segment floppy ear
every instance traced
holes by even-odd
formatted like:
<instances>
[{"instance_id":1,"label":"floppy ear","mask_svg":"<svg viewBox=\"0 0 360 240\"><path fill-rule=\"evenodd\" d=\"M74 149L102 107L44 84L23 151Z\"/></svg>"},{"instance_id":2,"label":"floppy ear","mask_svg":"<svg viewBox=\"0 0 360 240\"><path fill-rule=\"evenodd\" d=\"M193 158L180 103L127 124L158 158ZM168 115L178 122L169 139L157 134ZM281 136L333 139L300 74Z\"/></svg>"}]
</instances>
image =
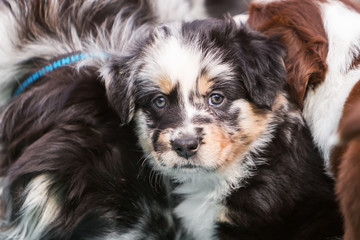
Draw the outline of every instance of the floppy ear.
<instances>
[{"instance_id":1,"label":"floppy ear","mask_svg":"<svg viewBox=\"0 0 360 240\"><path fill-rule=\"evenodd\" d=\"M326 60L327 46L320 43L315 43L310 47L302 47L299 51L295 51L296 47L292 48L290 45L287 50L288 54L286 58L285 63L287 71L287 81L289 85L291 97L302 107L306 92L309 85L315 85L323 81L325 77L327 70Z\"/></svg>"},{"instance_id":2,"label":"floppy ear","mask_svg":"<svg viewBox=\"0 0 360 240\"><path fill-rule=\"evenodd\" d=\"M314 85L324 80L327 70L326 60L328 49L328 44L319 8L314 2L308 1L296 1L290 4L281 1L269 4L251 4L249 8L249 17L248 22L251 27L262 32L268 36L278 36L279 40L286 46L286 53L285 64L287 72L287 84L288 82L291 97L302 107L308 85ZM308 11L298 11L298 9L304 9L305 7Z\"/></svg>"},{"instance_id":3,"label":"floppy ear","mask_svg":"<svg viewBox=\"0 0 360 240\"><path fill-rule=\"evenodd\" d=\"M122 125L130 122L134 114L135 108L135 88L134 81L131 76L131 71L130 67L131 57L111 57L108 62L105 66L101 68L100 73L105 83L107 97L112 108L116 111L120 118Z\"/></svg>"},{"instance_id":4,"label":"floppy ear","mask_svg":"<svg viewBox=\"0 0 360 240\"><path fill-rule=\"evenodd\" d=\"M286 84L286 73L283 60L285 53L281 44L274 38L269 38L261 34L242 27L237 33L236 40L237 44L234 50L238 61L241 80L242 80L251 100L260 107L271 109L271 108L278 93L283 90Z\"/></svg>"}]
</instances>

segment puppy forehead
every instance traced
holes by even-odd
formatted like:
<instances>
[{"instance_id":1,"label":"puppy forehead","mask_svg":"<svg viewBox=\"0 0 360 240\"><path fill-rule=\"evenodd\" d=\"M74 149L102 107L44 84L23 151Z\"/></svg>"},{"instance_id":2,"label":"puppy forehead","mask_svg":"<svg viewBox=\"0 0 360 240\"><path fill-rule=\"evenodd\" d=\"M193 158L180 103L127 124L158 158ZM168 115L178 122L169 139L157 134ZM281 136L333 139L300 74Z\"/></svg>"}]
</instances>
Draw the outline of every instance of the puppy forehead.
<instances>
[{"instance_id":1,"label":"puppy forehead","mask_svg":"<svg viewBox=\"0 0 360 240\"><path fill-rule=\"evenodd\" d=\"M195 90L204 95L211 87L213 78L231 78L232 68L231 64L224 62L219 51L209 49L205 52L201 47L200 39L193 42L186 41L180 34L165 37L157 40L154 44L147 49L143 67L140 73L141 78L151 82L160 88L161 91L166 94L170 93L176 86L180 86L184 93L188 93Z\"/></svg>"},{"instance_id":2,"label":"puppy forehead","mask_svg":"<svg viewBox=\"0 0 360 240\"><path fill-rule=\"evenodd\" d=\"M165 78L161 78L161 82L157 76L153 80L161 86L163 86L165 82L164 79L170 85L175 86L178 82L183 89L193 89L194 87L195 81L201 72L201 60L202 56L200 51L194 47L186 45L180 42L180 40L175 37L171 37L166 40L162 46L160 41L159 44L161 45L155 49L153 57L154 68L154 72L167 77Z\"/></svg>"}]
</instances>

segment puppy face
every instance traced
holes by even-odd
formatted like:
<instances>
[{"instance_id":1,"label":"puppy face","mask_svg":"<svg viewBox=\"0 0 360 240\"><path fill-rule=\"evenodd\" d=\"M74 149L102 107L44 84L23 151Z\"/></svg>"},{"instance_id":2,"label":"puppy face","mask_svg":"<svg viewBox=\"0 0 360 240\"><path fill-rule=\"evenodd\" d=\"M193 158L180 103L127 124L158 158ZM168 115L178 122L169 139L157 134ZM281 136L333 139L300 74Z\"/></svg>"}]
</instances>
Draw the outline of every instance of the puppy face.
<instances>
[{"instance_id":1,"label":"puppy face","mask_svg":"<svg viewBox=\"0 0 360 240\"><path fill-rule=\"evenodd\" d=\"M244 157L250 150L260 146L270 129L270 123L274 115L271 110L276 97L284 87L285 75L282 63L282 49L276 42L242 27L238 27L230 21L205 20L188 23L163 26L157 29L140 45L135 53L128 57L114 57L103 72L109 100L124 122L131 120L134 114L137 125L137 132L141 146L150 162L158 169L173 176L186 176L194 173L225 172L232 171L242 165Z\"/></svg>"}]
</instances>

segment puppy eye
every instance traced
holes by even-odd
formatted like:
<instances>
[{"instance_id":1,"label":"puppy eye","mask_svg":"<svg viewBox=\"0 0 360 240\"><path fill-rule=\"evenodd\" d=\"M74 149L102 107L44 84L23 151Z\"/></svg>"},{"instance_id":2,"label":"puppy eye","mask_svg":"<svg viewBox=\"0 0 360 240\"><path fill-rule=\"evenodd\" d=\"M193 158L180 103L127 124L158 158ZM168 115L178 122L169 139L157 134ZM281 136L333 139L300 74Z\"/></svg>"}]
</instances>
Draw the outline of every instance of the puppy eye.
<instances>
[{"instance_id":1,"label":"puppy eye","mask_svg":"<svg viewBox=\"0 0 360 240\"><path fill-rule=\"evenodd\" d=\"M218 106L219 105L224 101L224 97L222 95L218 94L212 94L209 98L209 104L214 106Z\"/></svg>"},{"instance_id":2,"label":"puppy eye","mask_svg":"<svg viewBox=\"0 0 360 240\"><path fill-rule=\"evenodd\" d=\"M158 97L157 97L152 101L153 103L156 107L161 109L167 107L167 102L164 96L160 96Z\"/></svg>"}]
</instances>

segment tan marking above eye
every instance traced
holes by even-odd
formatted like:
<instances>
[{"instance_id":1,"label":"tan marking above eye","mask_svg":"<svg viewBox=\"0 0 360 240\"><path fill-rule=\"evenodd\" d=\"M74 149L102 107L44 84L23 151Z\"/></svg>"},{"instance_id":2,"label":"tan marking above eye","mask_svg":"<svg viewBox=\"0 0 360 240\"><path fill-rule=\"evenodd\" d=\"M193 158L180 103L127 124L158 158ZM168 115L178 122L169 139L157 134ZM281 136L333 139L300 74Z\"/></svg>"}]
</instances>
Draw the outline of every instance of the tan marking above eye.
<instances>
[{"instance_id":1,"label":"tan marking above eye","mask_svg":"<svg viewBox=\"0 0 360 240\"><path fill-rule=\"evenodd\" d=\"M173 83L169 77L165 75L163 75L157 78L158 84L162 93L166 94L170 94L174 88L175 87Z\"/></svg>"},{"instance_id":2,"label":"tan marking above eye","mask_svg":"<svg viewBox=\"0 0 360 240\"><path fill-rule=\"evenodd\" d=\"M213 80L212 82L208 75L209 74L203 74L198 78L197 87L198 91L200 94L200 95L204 96L210 91L213 84Z\"/></svg>"}]
</instances>

